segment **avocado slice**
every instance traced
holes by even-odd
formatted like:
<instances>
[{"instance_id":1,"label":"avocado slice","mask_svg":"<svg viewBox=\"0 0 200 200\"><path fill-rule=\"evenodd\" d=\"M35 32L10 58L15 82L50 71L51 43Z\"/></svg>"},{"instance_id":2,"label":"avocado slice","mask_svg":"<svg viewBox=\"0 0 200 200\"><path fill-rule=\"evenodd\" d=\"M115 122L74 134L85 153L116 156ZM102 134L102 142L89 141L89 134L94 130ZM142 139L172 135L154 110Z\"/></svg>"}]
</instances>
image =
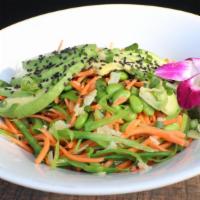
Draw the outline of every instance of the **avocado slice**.
<instances>
[{"instance_id":1,"label":"avocado slice","mask_svg":"<svg viewBox=\"0 0 200 200\"><path fill-rule=\"evenodd\" d=\"M162 108L161 106L161 111L170 116L173 115L174 115L180 111L180 108L178 104L176 95L174 93L172 94L167 96L167 102Z\"/></svg>"},{"instance_id":2,"label":"avocado slice","mask_svg":"<svg viewBox=\"0 0 200 200\"><path fill-rule=\"evenodd\" d=\"M45 90L42 90L38 91L36 95L32 95L21 97L14 97L8 98L4 100L0 107L0 116L12 118L22 118L31 115L40 111L46 107L63 91L65 83L67 83L69 78L70 78L76 73L80 72L81 70L84 66L82 63L78 63L70 68L68 71L67 75L61 79L58 83L51 87L48 92L45 92Z\"/></svg>"},{"instance_id":3,"label":"avocado slice","mask_svg":"<svg viewBox=\"0 0 200 200\"><path fill-rule=\"evenodd\" d=\"M73 56L70 57L65 64L62 62L58 64L57 68L63 67L64 70L58 73L53 70L55 70L54 66L52 69L48 69L50 78L48 76L49 83L47 86L43 85L38 80L39 89L33 93L34 92L29 93L28 91L22 91L23 88L15 89L15 87L12 88L12 92L6 94L7 98L3 101L0 102L0 116L4 117L15 118L22 118L31 115L40 111L49 105L55 98L61 94L65 86L73 76L75 74L79 73L83 68L88 66L88 62L91 57L95 57L97 54L96 49L96 45L84 45L82 46L76 47L76 50L73 50L73 55L70 50L70 52ZM39 74L34 72L38 72L38 67L30 66L28 69L28 65L26 65L26 69L33 70L21 78L23 79L27 77L30 77L34 79L40 74L41 78L46 71L46 69L41 68ZM60 57L60 53L56 56ZM35 61L31 61L30 63Z\"/></svg>"}]
</instances>

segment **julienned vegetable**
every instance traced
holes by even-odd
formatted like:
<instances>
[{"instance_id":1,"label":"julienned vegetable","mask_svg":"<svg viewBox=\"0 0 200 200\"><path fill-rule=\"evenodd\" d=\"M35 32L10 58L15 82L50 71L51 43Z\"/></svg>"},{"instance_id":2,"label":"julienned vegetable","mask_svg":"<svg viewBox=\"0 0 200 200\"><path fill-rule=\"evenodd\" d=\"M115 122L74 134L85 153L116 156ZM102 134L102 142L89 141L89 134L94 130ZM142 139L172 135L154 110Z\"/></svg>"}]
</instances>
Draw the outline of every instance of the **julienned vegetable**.
<instances>
[{"instance_id":1,"label":"julienned vegetable","mask_svg":"<svg viewBox=\"0 0 200 200\"><path fill-rule=\"evenodd\" d=\"M59 52L54 52L48 55L42 55L35 59L22 62L25 73L21 76L13 77L10 83L0 81L0 115L2 119L0 126L0 133L25 150L36 155L35 164L45 163L53 168L58 167L92 173L101 173L134 172L147 169L154 164L165 161L190 144L192 138L200 138L200 125L199 118L190 119L188 113L179 107L176 94L176 85L155 76L154 71L161 65L165 64L163 68L157 71L157 75L166 75L165 67L170 68L168 74L174 75L173 69L178 70L179 64L175 63L170 67L166 61L147 51L138 48L136 43L124 49L117 49L97 48L96 45L88 44L71 48L67 48ZM188 91L192 89L191 93L195 98L195 102L199 101L198 91L199 83L199 74L178 85L178 94L182 93L182 88L188 86ZM191 59L181 63L181 69L189 69L191 73L195 71L191 66L199 66L199 59ZM178 98L179 104L189 107L192 105L183 98ZM176 73L181 77L181 70ZM186 74L182 78L188 78Z\"/></svg>"}]
</instances>

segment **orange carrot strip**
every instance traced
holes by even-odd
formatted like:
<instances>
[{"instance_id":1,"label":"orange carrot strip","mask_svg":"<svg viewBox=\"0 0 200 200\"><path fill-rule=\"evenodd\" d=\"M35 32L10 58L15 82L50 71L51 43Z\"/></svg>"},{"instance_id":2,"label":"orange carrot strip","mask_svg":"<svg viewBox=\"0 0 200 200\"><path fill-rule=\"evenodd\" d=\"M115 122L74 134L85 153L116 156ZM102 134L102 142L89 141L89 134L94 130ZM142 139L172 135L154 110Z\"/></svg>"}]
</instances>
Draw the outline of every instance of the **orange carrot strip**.
<instances>
[{"instance_id":1,"label":"orange carrot strip","mask_svg":"<svg viewBox=\"0 0 200 200\"><path fill-rule=\"evenodd\" d=\"M11 124L13 123L7 118L4 118L5 123L9 129L10 131L11 132L15 134L21 134L21 132L13 125L15 124Z\"/></svg>"},{"instance_id":2,"label":"orange carrot strip","mask_svg":"<svg viewBox=\"0 0 200 200\"><path fill-rule=\"evenodd\" d=\"M75 147L77 143L75 140L73 141L72 141L66 145L68 146L67 147L71 149Z\"/></svg>"},{"instance_id":3,"label":"orange carrot strip","mask_svg":"<svg viewBox=\"0 0 200 200\"><path fill-rule=\"evenodd\" d=\"M10 132L9 126L8 128L7 125L3 124L5 123L0 122L0 129L2 129L6 131Z\"/></svg>"},{"instance_id":4,"label":"orange carrot strip","mask_svg":"<svg viewBox=\"0 0 200 200\"><path fill-rule=\"evenodd\" d=\"M81 95L86 95L87 94L94 89L95 89L96 80L100 78L96 76L97 77L95 77L88 81L86 85L84 86L81 92Z\"/></svg>"},{"instance_id":5,"label":"orange carrot strip","mask_svg":"<svg viewBox=\"0 0 200 200\"><path fill-rule=\"evenodd\" d=\"M138 120L133 120L127 127L125 131L124 135L127 135L131 132L139 125L140 121Z\"/></svg>"},{"instance_id":6,"label":"orange carrot strip","mask_svg":"<svg viewBox=\"0 0 200 200\"><path fill-rule=\"evenodd\" d=\"M126 160L128 161L125 161L122 163L118 165L117 164L117 169L124 169L130 167L130 166L132 163L132 161L130 160Z\"/></svg>"},{"instance_id":7,"label":"orange carrot strip","mask_svg":"<svg viewBox=\"0 0 200 200\"><path fill-rule=\"evenodd\" d=\"M159 146L166 149L172 145L172 143L170 142L166 142L162 144Z\"/></svg>"},{"instance_id":8,"label":"orange carrot strip","mask_svg":"<svg viewBox=\"0 0 200 200\"><path fill-rule=\"evenodd\" d=\"M113 163L115 161L111 160L106 161L103 165L105 167L110 167Z\"/></svg>"},{"instance_id":9,"label":"orange carrot strip","mask_svg":"<svg viewBox=\"0 0 200 200\"><path fill-rule=\"evenodd\" d=\"M35 115L30 115L31 118L38 118L43 120L49 122L49 123L53 121L53 120L48 117L38 114L33 114Z\"/></svg>"},{"instance_id":10,"label":"orange carrot strip","mask_svg":"<svg viewBox=\"0 0 200 200\"><path fill-rule=\"evenodd\" d=\"M182 138L177 137L177 133L181 134L180 135L184 134L179 131L169 131L161 130L161 129L149 126L146 126L142 127L138 127L130 131L126 131L126 138L127 136L129 137L133 135L142 135L146 134L150 135L154 135L164 139L167 141L178 144L182 146L187 146L188 144L188 142Z\"/></svg>"},{"instance_id":11,"label":"orange carrot strip","mask_svg":"<svg viewBox=\"0 0 200 200\"><path fill-rule=\"evenodd\" d=\"M126 87L129 91L131 88L132 87L133 87L136 82L136 80L131 80L133 81L127 81L126 84L127 84Z\"/></svg>"},{"instance_id":12,"label":"orange carrot strip","mask_svg":"<svg viewBox=\"0 0 200 200\"><path fill-rule=\"evenodd\" d=\"M121 130L120 129L119 123L114 123L114 129L117 131Z\"/></svg>"},{"instance_id":13,"label":"orange carrot strip","mask_svg":"<svg viewBox=\"0 0 200 200\"><path fill-rule=\"evenodd\" d=\"M77 91L81 92L82 91L82 87L80 83L74 80L70 82L71 86L77 90Z\"/></svg>"},{"instance_id":14,"label":"orange carrot strip","mask_svg":"<svg viewBox=\"0 0 200 200\"><path fill-rule=\"evenodd\" d=\"M61 118L65 119L65 115L57 110L53 109L50 109L50 111L57 115L58 115L59 118Z\"/></svg>"},{"instance_id":15,"label":"orange carrot strip","mask_svg":"<svg viewBox=\"0 0 200 200\"><path fill-rule=\"evenodd\" d=\"M97 110L101 109L101 105L97 104L93 105L91 107L92 110Z\"/></svg>"},{"instance_id":16,"label":"orange carrot strip","mask_svg":"<svg viewBox=\"0 0 200 200\"><path fill-rule=\"evenodd\" d=\"M52 134L48 132L45 128L41 128L40 130L49 140L52 144L56 144L56 141Z\"/></svg>"},{"instance_id":17,"label":"orange carrot strip","mask_svg":"<svg viewBox=\"0 0 200 200\"><path fill-rule=\"evenodd\" d=\"M164 126L169 125L173 123L176 123L177 122L177 118L172 118L174 119L170 119L163 121L163 124L166 125Z\"/></svg>"},{"instance_id":18,"label":"orange carrot strip","mask_svg":"<svg viewBox=\"0 0 200 200\"><path fill-rule=\"evenodd\" d=\"M93 158L83 157L78 155L74 155L67 151L64 147L60 146L60 149L63 154L68 158L71 160L77 161L80 162L94 163L98 163L103 161L105 159L102 157L97 158Z\"/></svg>"},{"instance_id":19,"label":"orange carrot strip","mask_svg":"<svg viewBox=\"0 0 200 200\"><path fill-rule=\"evenodd\" d=\"M144 85L144 83L142 82L136 82L135 81L134 86L139 87L145 86Z\"/></svg>"},{"instance_id":20,"label":"orange carrot strip","mask_svg":"<svg viewBox=\"0 0 200 200\"><path fill-rule=\"evenodd\" d=\"M168 151L166 149L162 147L158 144L156 142L156 138L152 136L151 136L142 143L145 145L147 145L157 150L162 151Z\"/></svg>"},{"instance_id":21,"label":"orange carrot strip","mask_svg":"<svg viewBox=\"0 0 200 200\"><path fill-rule=\"evenodd\" d=\"M4 96L0 96L0 100L3 100L7 97Z\"/></svg>"},{"instance_id":22,"label":"orange carrot strip","mask_svg":"<svg viewBox=\"0 0 200 200\"><path fill-rule=\"evenodd\" d=\"M114 101L113 106L116 106L122 104L127 101L127 98L125 97L120 97Z\"/></svg>"},{"instance_id":23,"label":"orange carrot strip","mask_svg":"<svg viewBox=\"0 0 200 200\"><path fill-rule=\"evenodd\" d=\"M179 123L179 127L183 126L182 125L182 115L178 115L177 120L178 125Z\"/></svg>"},{"instance_id":24,"label":"orange carrot strip","mask_svg":"<svg viewBox=\"0 0 200 200\"><path fill-rule=\"evenodd\" d=\"M85 71L80 72L76 77L84 77L92 75L96 74L95 73L95 69L93 68L91 68Z\"/></svg>"},{"instance_id":25,"label":"orange carrot strip","mask_svg":"<svg viewBox=\"0 0 200 200\"><path fill-rule=\"evenodd\" d=\"M50 142L48 137L45 137L44 141L44 145L42 149L36 158L35 161L36 164L40 164L45 158L49 150L50 146Z\"/></svg>"},{"instance_id":26,"label":"orange carrot strip","mask_svg":"<svg viewBox=\"0 0 200 200\"><path fill-rule=\"evenodd\" d=\"M71 119L69 123L70 128L71 127L75 124L76 120L77 117L76 117L75 113L73 113Z\"/></svg>"}]
</instances>

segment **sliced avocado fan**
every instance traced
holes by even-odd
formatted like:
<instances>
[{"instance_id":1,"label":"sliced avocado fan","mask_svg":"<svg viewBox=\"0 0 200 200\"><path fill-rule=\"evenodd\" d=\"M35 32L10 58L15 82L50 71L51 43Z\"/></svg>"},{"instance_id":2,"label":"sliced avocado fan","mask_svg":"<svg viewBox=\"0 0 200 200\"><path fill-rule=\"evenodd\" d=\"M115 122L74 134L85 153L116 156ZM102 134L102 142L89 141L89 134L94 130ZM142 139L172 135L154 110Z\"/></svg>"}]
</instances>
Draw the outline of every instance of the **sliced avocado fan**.
<instances>
[{"instance_id":1,"label":"sliced avocado fan","mask_svg":"<svg viewBox=\"0 0 200 200\"><path fill-rule=\"evenodd\" d=\"M54 99L60 95L73 76L82 70L90 67L94 67L99 75L102 76L116 70L120 70L124 69L131 73L135 73L135 71L147 72L155 70L159 65L163 64L164 61L150 52L140 49L135 44L123 49L113 48L115 49L99 48L94 44L85 44L87 45L82 45L71 48L67 48L59 52L53 52L47 55L41 55L37 58L26 61L23 62L23 67L26 73L20 77L12 77L11 82L0 84L0 95L7 97L2 101L0 103L0 116L12 118L22 118L39 112L45 108L54 101Z\"/></svg>"}]
</instances>

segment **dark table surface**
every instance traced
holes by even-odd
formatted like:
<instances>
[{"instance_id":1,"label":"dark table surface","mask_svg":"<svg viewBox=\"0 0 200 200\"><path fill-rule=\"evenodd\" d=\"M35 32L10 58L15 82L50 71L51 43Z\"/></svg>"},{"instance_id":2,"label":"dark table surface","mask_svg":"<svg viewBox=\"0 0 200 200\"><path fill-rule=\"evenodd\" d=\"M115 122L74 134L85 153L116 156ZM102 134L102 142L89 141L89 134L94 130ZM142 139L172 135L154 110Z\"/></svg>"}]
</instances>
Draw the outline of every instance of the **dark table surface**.
<instances>
[{"instance_id":1,"label":"dark table surface","mask_svg":"<svg viewBox=\"0 0 200 200\"><path fill-rule=\"evenodd\" d=\"M145 192L130 194L121 195L105 196L101 197L93 196L90 197L86 196L71 196L55 194L33 190L0 180L0 200L49 200L106 200L169 200L200 200L200 176L195 177L195 178L170 186L160 189ZM109 3L130 3L143 4L154 5L172 8L186 11L191 12L195 14L200 14L200 0L180 0L182 1L174 0L139 0L109 1L103 0L99 1L89 0L85 1L79 0L50 0L42 1L30 0L26 1L18 0L0 0L0 28L3 28L16 22L38 15L62 9L73 7L96 4Z\"/></svg>"}]
</instances>

